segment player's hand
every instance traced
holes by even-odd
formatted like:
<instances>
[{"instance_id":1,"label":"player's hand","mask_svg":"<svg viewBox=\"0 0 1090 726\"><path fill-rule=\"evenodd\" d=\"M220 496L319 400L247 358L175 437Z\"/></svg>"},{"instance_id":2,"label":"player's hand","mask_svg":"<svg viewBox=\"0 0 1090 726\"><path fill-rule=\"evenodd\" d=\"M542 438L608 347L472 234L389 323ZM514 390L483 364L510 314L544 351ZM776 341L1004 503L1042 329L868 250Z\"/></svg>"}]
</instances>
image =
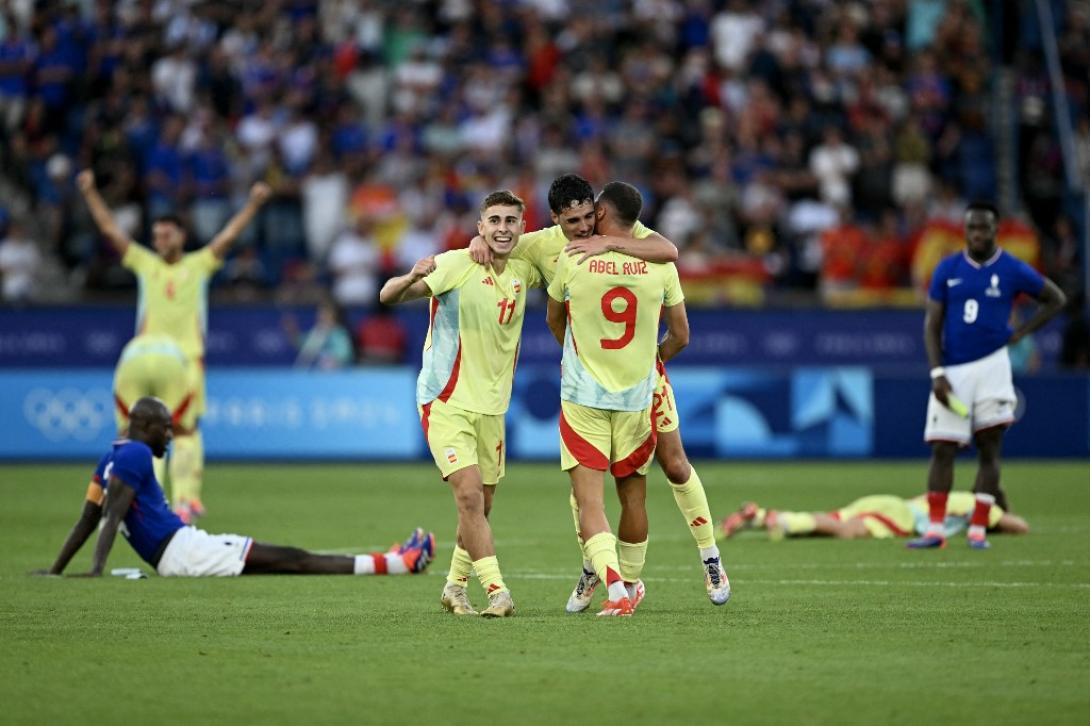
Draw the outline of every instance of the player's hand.
<instances>
[{"instance_id":1,"label":"player's hand","mask_svg":"<svg viewBox=\"0 0 1090 726\"><path fill-rule=\"evenodd\" d=\"M491 263L493 259L492 250L487 244L482 236L476 235L470 242L468 248L472 259L477 263L483 265L487 265Z\"/></svg>"},{"instance_id":2,"label":"player's hand","mask_svg":"<svg viewBox=\"0 0 1090 726\"><path fill-rule=\"evenodd\" d=\"M952 387L945 376L939 376L932 381L932 392L940 403L945 406L949 407L949 395L952 391Z\"/></svg>"},{"instance_id":3,"label":"player's hand","mask_svg":"<svg viewBox=\"0 0 1090 726\"><path fill-rule=\"evenodd\" d=\"M266 182L256 182L250 187L249 197L252 202L259 206L263 205L268 201L272 194L272 189Z\"/></svg>"},{"instance_id":4,"label":"player's hand","mask_svg":"<svg viewBox=\"0 0 1090 726\"><path fill-rule=\"evenodd\" d=\"M589 258L601 255L611 251L608 244L608 238L601 235L595 235L586 238L571 240L565 247L565 252L570 256L580 255L577 264L581 264Z\"/></svg>"},{"instance_id":5,"label":"player's hand","mask_svg":"<svg viewBox=\"0 0 1090 726\"><path fill-rule=\"evenodd\" d=\"M418 261L412 269L411 274L414 281L422 279L435 270L436 266L434 256L429 256Z\"/></svg>"},{"instance_id":6,"label":"player's hand","mask_svg":"<svg viewBox=\"0 0 1090 726\"><path fill-rule=\"evenodd\" d=\"M95 176L93 171L89 169L85 169L78 174L76 178L77 187L81 193L87 193L95 188Z\"/></svg>"}]
</instances>

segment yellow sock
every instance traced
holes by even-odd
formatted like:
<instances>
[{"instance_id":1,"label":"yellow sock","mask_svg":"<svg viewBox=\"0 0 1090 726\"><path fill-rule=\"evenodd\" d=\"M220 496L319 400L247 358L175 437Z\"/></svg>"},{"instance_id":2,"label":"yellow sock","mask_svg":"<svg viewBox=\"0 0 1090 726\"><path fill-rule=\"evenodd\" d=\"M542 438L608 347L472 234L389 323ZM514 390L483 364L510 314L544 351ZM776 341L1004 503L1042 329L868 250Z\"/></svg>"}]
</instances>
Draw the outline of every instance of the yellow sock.
<instances>
[{"instance_id":1,"label":"yellow sock","mask_svg":"<svg viewBox=\"0 0 1090 726\"><path fill-rule=\"evenodd\" d=\"M173 441L169 464L169 477L171 485L171 501L176 506L181 503L189 501L192 497L195 460L195 445L194 436L190 435L176 437Z\"/></svg>"},{"instance_id":2,"label":"yellow sock","mask_svg":"<svg viewBox=\"0 0 1090 726\"><path fill-rule=\"evenodd\" d=\"M449 572L446 579L448 583L466 588L473 565L472 559L467 551L456 545L453 550Z\"/></svg>"},{"instance_id":3,"label":"yellow sock","mask_svg":"<svg viewBox=\"0 0 1090 726\"><path fill-rule=\"evenodd\" d=\"M694 468L690 467L691 473L689 480L681 485L671 483L671 489L678 507L682 513L698 546L703 549L713 547L716 543L713 523L706 495L700 479Z\"/></svg>"},{"instance_id":4,"label":"yellow sock","mask_svg":"<svg viewBox=\"0 0 1090 726\"><path fill-rule=\"evenodd\" d=\"M778 511L776 514L776 522L782 526L787 535L803 535L812 533L816 528L816 518L812 513L804 512L792 512Z\"/></svg>"},{"instance_id":5,"label":"yellow sock","mask_svg":"<svg viewBox=\"0 0 1090 726\"><path fill-rule=\"evenodd\" d=\"M619 573L620 569L617 553L617 539L611 532L602 532L586 540L584 547L584 558L590 562L601 581L607 584L609 600L615 600L628 597L628 593L624 586L624 581Z\"/></svg>"},{"instance_id":6,"label":"yellow sock","mask_svg":"<svg viewBox=\"0 0 1090 726\"><path fill-rule=\"evenodd\" d=\"M634 582L640 579L645 562L648 543L647 539L639 543L630 543L618 540L617 545L619 565L619 574L625 582Z\"/></svg>"},{"instance_id":7,"label":"yellow sock","mask_svg":"<svg viewBox=\"0 0 1090 726\"><path fill-rule=\"evenodd\" d=\"M488 597L498 592L509 590L502 579L497 557L493 556L485 557L473 562L472 565L485 592Z\"/></svg>"}]
</instances>

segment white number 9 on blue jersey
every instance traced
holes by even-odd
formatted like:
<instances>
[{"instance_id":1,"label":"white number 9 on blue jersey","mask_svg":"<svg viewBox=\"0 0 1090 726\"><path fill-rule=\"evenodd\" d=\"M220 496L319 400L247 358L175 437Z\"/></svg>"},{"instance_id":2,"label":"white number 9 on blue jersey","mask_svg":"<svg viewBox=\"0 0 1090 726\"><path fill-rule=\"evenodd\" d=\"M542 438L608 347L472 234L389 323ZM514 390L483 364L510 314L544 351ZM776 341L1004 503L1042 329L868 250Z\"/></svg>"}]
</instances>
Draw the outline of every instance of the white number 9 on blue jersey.
<instances>
[{"instance_id":1,"label":"white number 9 on blue jersey","mask_svg":"<svg viewBox=\"0 0 1090 726\"><path fill-rule=\"evenodd\" d=\"M967 299L964 306L963 317L964 322L969 324L973 323L977 319L979 310L979 303L974 299Z\"/></svg>"}]
</instances>

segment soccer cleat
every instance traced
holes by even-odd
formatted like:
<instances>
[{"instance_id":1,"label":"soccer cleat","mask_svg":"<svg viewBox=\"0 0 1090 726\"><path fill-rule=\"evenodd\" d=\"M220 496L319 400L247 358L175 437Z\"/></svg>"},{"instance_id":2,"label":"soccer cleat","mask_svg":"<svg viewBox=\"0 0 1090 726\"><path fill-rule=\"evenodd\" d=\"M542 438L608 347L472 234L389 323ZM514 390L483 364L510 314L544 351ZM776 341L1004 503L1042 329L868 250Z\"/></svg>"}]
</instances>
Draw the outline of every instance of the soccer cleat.
<instances>
[{"instance_id":1,"label":"soccer cleat","mask_svg":"<svg viewBox=\"0 0 1090 726\"><path fill-rule=\"evenodd\" d=\"M455 615L461 616L470 615L474 616L480 614L474 608L467 595L466 588L447 582L443 590L441 597L441 604L447 611Z\"/></svg>"},{"instance_id":2,"label":"soccer cleat","mask_svg":"<svg viewBox=\"0 0 1090 726\"><path fill-rule=\"evenodd\" d=\"M913 539L906 543L906 548L914 549L945 548L947 544L945 536L938 534L925 534L923 536Z\"/></svg>"},{"instance_id":3,"label":"soccer cleat","mask_svg":"<svg viewBox=\"0 0 1090 726\"><path fill-rule=\"evenodd\" d=\"M712 603L717 606L725 604L731 598L731 590L729 580L718 556L703 561L705 572L706 588L708 596Z\"/></svg>"},{"instance_id":4,"label":"soccer cleat","mask_svg":"<svg viewBox=\"0 0 1090 726\"><path fill-rule=\"evenodd\" d=\"M629 617L634 613L634 606L630 598L626 597L616 600L608 600L604 603L601 611L596 615L600 617L606 616Z\"/></svg>"},{"instance_id":5,"label":"soccer cleat","mask_svg":"<svg viewBox=\"0 0 1090 726\"><path fill-rule=\"evenodd\" d=\"M176 505L173 509L173 511L186 526L191 525L195 519L188 503L183 502Z\"/></svg>"},{"instance_id":6,"label":"soccer cleat","mask_svg":"<svg viewBox=\"0 0 1090 726\"><path fill-rule=\"evenodd\" d=\"M410 537L405 542L397 552L402 558L409 572L415 574L422 572L427 568L434 556L435 540L433 533L425 533L422 528L416 528Z\"/></svg>"},{"instance_id":7,"label":"soccer cleat","mask_svg":"<svg viewBox=\"0 0 1090 726\"><path fill-rule=\"evenodd\" d=\"M990 541L985 536L977 537L969 536L967 539L969 547L976 550L985 550L990 549L991 545Z\"/></svg>"},{"instance_id":8,"label":"soccer cleat","mask_svg":"<svg viewBox=\"0 0 1090 726\"><path fill-rule=\"evenodd\" d=\"M756 525L755 518L756 520L759 510L758 505L754 502L745 502L737 511L732 513L722 520L719 526L719 534L724 538L729 538L742 529L747 529Z\"/></svg>"},{"instance_id":9,"label":"soccer cleat","mask_svg":"<svg viewBox=\"0 0 1090 726\"><path fill-rule=\"evenodd\" d=\"M633 612L643 600L646 593L646 589L642 580L638 580L634 583L625 583L625 586L629 594L629 599L631 603Z\"/></svg>"},{"instance_id":10,"label":"soccer cleat","mask_svg":"<svg viewBox=\"0 0 1090 726\"><path fill-rule=\"evenodd\" d=\"M515 612L515 607L510 592L506 590L502 590L493 594L489 598L489 606L480 612L480 616L486 618L496 618L513 616Z\"/></svg>"},{"instance_id":11,"label":"soccer cleat","mask_svg":"<svg viewBox=\"0 0 1090 726\"><path fill-rule=\"evenodd\" d=\"M596 573L592 571L582 570L581 575L567 602L565 609L570 613L576 613L585 611L590 605L594 591L600 581Z\"/></svg>"}]
</instances>

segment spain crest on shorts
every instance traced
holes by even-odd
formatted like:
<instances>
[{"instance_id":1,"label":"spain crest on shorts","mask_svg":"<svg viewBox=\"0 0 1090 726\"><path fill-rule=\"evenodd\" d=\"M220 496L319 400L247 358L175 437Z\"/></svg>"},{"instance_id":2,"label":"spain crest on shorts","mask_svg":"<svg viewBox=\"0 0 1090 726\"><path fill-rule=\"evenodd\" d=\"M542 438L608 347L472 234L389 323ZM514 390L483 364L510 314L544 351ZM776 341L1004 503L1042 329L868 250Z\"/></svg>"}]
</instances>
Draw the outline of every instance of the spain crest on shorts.
<instances>
[{"instance_id":1,"label":"spain crest on shorts","mask_svg":"<svg viewBox=\"0 0 1090 726\"><path fill-rule=\"evenodd\" d=\"M447 459L450 464L458 464L458 457L456 452L454 448L450 447L445 450L445 454Z\"/></svg>"}]
</instances>

